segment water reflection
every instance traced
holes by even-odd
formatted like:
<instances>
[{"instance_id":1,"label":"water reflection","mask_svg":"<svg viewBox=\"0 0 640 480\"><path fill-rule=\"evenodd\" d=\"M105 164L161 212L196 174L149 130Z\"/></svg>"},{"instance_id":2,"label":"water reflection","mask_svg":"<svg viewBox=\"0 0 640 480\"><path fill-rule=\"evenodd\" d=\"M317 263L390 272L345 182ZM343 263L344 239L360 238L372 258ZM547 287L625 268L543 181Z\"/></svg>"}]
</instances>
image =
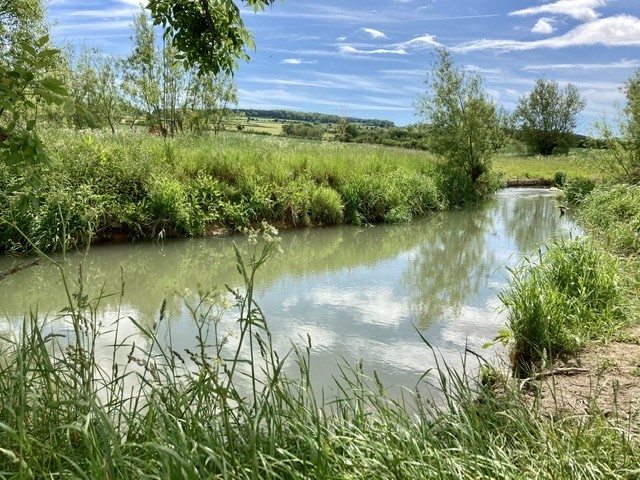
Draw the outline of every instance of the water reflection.
<instances>
[{"instance_id":1,"label":"water reflection","mask_svg":"<svg viewBox=\"0 0 640 480\"><path fill-rule=\"evenodd\" d=\"M257 298L270 322L276 346L282 353L290 348L291 342L306 343L307 335L312 339L313 377L322 385L330 384L339 358L352 365L362 357L370 370L375 369L386 383L413 386L418 376L433 363L432 355L417 335L415 327L455 365L468 342L474 349L493 337L501 325L496 294L506 283L506 265L514 265L522 255L531 254L539 243L563 231L575 228L569 217L560 217L553 204L553 192L538 190L506 190L474 210L454 212L400 226L348 227L286 231L282 233L283 255L270 260L258 276ZM163 298L168 298L167 317L171 323L173 349L194 348L195 331L183 297L195 302L198 289L239 285L233 246L235 240L246 255L247 246L242 237L125 245L94 247L84 259L80 255L58 258L72 282L77 276L79 262L84 261L85 289L91 297L121 291L121 278L125 284L122 307L116 295L100 300L100 313L106 321L116 321L120 307L138 321L149 325L157 319ZM39 312L53 316L65 306L65 295L57 268L45 263L0 281L0 312L15 328L31 307L37 304ZM0 258L0 270L6 269L13 260ZM231 311L225 317L230 326L236 318Z\"/></svg>"}]
</instances>

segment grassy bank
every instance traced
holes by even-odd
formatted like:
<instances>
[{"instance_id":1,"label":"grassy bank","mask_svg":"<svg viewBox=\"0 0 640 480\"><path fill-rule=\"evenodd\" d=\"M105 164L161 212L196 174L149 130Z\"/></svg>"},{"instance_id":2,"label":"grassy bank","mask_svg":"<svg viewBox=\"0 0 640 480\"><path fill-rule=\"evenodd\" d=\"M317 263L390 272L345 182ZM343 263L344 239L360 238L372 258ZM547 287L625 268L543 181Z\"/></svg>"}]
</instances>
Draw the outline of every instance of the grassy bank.
<instances>
[{"instance_id":1,"label":"grassy bank","mask_svg":"<svg viewBox=\"0 0 640 480\"><path fill-rule=\"evenodd\" d=\"M235 295L236 326L233 332L220 330L216 312L222 298L215 292L202 292L199 303L190 306L198 331L198 349L174 352L169 341L156 333L167 318L163 307L156 325L137 325L146 342L135 344L117 332L119 323L101 326L95 317L97 299L89 300L80 292L70 292L67 318L74 332L68 343L51 334L47 326L27 318L24 330L0 343L0 478L43 478L52 476L80 478L412 478L629 478L636 475L640 454L637 435L597 413L583 417L545 418L525 403L517 390L508 389L502 396L463 373L450 371L440 362L438 371L428 375L444 395L437 405L415 391L406 391L403 399L389 397L375 375L367 376L366 365L345 365L331 395L314 391L310 371L308 347L303 345L288 352L274 352L266 319L253 298L253 280L278 244L268 227L257 247L247 258L238 257L238 266L246 287ZM102 362L96 349L96 335L106 335L105 329L115 336L114 344L127 353L127 362ZM298 367L297 374L284 375L283 364L292 360ZM466 359L470 372L477 359Z\"/></svg>"},{"instance_id":2,"label":"grassy bank","mask_svg":"<svg viewBox=\"0 0 640 480\"><path fill-rule=\"evenodd\" d=\"M291 226L330 225L345 223L401 222L448 207L446 190L429 156L413 152L335 143L318 143L257 136L227 134L216 137L183 137L168 141L142 133L127 132L117 136L95 133L87 134L68 131L52 133L46 140L52 163L41 171L39 186L27 190L31 204L20 204L8 193L24 188L20 181L0 171L0 199L3 222L0 226L0 249L7 251L25 248L24 235L39 249L53 250L85 244L90 240L204 235L222 227L234 229L266 220L274 224Z\"/></svg>"},{"instance_id":3,"label":"grassy bank","mask_svg":"<svg viewBox=\"0 0 640 480\"><path fill-rule=\"evenodd\" d=\"M114 136L106 132L55 131L45 133L51 164L39 168L39 184L13 177L0 165L0 252L20 251L34 247L47 251L78 247L90 242L208 235L213 232L258 224L262 220L281 226L298 226L405 222L430 213L471 203L500 184L499 178L532 176L552 179L560 170L570 179L583 174L593 176L593 165L582 160L565 157L550 159L501 155L495 161L495 175L474 186L464 179L443 174L435 159L427 152L332 142L317 142L275 137L227 133L219 136L186 136L166 141L142 131L124 131Z\"/></svg>"}]
</instances>

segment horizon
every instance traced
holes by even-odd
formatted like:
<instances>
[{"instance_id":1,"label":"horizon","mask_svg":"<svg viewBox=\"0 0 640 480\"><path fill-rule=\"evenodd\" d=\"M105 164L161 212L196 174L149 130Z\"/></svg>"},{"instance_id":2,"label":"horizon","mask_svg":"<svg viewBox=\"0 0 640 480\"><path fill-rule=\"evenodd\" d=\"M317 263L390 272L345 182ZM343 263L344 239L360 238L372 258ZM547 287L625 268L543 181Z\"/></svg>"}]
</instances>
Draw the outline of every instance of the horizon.
<instances>
[{"instance_id":1,"label":"horizon","mask_svg":"<svg viewBox=\"0 0 640 480\"><path fill-rule=\"evenodd\" d=\"M447 2L440 0L354 0L347 6L337 0L327 0L322 5L302 0L287 0L256 14L250 9L242 8L244 23L255 39L256 51L249 51L250 63L241 62L235 74L240 109L287 110L391 121L398 126L416 123L421 119L415 115L414 101L425 89L423 81L430 65L430 54L436 47L451 50L457 66L482 75L488 95L511 112L520 98L529 93L537 78L544 77L562 86L572 82L587 101L587 107L579 117L576 133L588 135L594 122L606 115L609 122L615 119L616 109L624 100L620 87L640 66L640 3L635 0L559 0L542 2L535 0L478 2L474 0ZM51 30L54 41L99 48L107 54L125 56L129 53L132 18L142 9L138 0L51 0L47 2L49 20L56 22Z\"/></svg>"}]
</instances>

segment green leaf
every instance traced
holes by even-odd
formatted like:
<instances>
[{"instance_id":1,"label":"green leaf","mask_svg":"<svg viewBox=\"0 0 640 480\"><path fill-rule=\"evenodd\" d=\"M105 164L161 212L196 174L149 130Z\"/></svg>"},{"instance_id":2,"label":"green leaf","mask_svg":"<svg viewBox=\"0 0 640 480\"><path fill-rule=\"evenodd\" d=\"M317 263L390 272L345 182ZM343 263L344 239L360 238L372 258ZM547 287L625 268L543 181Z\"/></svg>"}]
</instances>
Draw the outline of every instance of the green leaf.
<instances>
[{"instance_id":1,"label":"green leaf","mask_svg":"<svg viewBox=\"0 0 640 480\"><path fill-rule=\"evenodd\" d=\"M68 93L64 86L63 82L60 80L52 77L48 77L40 81L40 85L52 93L63 96L68 96Z\"/></svg>"},{"instance_id":2,"label":"green leaf","mask_svg":"<svg viewBox=\"0 0 640 480\"><path fill-rule=\"evenodd\" d=\"M35 128L36 122L34 119L31 119L26 122L26 129L27 131L31 131Z\"/></svg>"},{"instance_id":3,"label":"green leaf","mask_svg":"<svg viewBox=\"0 0 640 480\"><path fill-rule=\"evenodd\" d=\"M76 112L76 108L74 102L70 100L68 100L64 102L63 111L65 115L72 115Z\"/></svg>"}]
</instances>

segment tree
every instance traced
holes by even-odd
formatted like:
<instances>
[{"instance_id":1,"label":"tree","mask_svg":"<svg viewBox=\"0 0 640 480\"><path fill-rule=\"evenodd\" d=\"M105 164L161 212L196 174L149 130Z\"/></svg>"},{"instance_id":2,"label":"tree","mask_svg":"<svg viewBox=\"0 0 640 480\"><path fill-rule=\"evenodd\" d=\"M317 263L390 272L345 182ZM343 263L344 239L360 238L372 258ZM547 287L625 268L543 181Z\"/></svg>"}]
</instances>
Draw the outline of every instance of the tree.
<instances>
[{"instance_id":1,"label":"tree","mask_svg":"<svg viewBox=\"0 0 640 480\"><path fill-rule=\"evenodd\" d=\"M149 0L147 7L150 11L155 25L162 25L165 39L181 53L181 58L187 68L195 68L199 74L210 73L224 73L231 75L237 66L237 59L249 60L246 47L254 48L253 38L245 27L238 7L233 0ZM257 11L275 3L275 0L242 0L242 2Z\"/></svg>"},{"instance_id":2,"label":"tree","mask_svg":"<svg viewBox=\"0 0 640 480\"><path fill-rule=\"evenodd\" d=\"M35 180L31 167L46 161L46 154L37 132L39 108L43 105L61 105L67 114L74 112L74 105L69 101L67 92L63 84L57 77L60 51L51 47L44 19L44 8L41 0L0 0L0 159L14 174L25 182Z\"/></svg>"},{"instance_id":3,"label":"tree","mask_svg":"<svg viewBox=\"0 0 640 480\"><path fill-rule=\"evenodd\" d=\"M483 174L489 171L493 154L502 147L504 136L501 124L501 114L495 103L488 98L479 75L456 68L450 53L445 48L434 51L431 69L425 81L427 92L419 96L416 103L417 112L428 124L427 142L430 150L444 159L446 168L465 176L471 185L475 184Z\"/></svg>"},{"instance_id":4,"label":"tree","mask_svg":"<svg viewBox=\"0 0 640 480\"><path fill-rule=\"evenodd\" d=\"M618 181L640 182L640 69L637 69L632 76L623 85L621 89L625 96L626 103L619 112L615 131L606 121L598 122L595 126L600 136L599 143L604 145L606 152L603 156L604 172Z\"/></svg>"},{"instance_id":5,"label":"tree","mask_svg":"<svg viewBox=\"0 0 640 480\"><path fill-rule=\"evenodd\" d=\"M570 83L562 90L557 83L543 78L538 78L533 89L528 95L521 98L514 114L514 121L520 137L527 146L531 152L543 155L550 155L554 153L567 153L570 147L575 146L576 138L573 132L577 125L577 116L586 106L586 102L581 96L575 86Z\"/></svg>"},{"instance_id":6,"label":"tree","mask_svg":"<svg viewBox=\"0 0 640 480\"><path fill-rule=\"evenodd\" d=\"M189 94L189 102L191 110L190 127L193 131L199 133L210 127L213 128L214 134L219 133L222 128L224 121L227 120L232 113L231 106L237 104L237 88L230 76L223 74L214 74L210 73L193 78Z\"/></svg>"}]
</instances>

